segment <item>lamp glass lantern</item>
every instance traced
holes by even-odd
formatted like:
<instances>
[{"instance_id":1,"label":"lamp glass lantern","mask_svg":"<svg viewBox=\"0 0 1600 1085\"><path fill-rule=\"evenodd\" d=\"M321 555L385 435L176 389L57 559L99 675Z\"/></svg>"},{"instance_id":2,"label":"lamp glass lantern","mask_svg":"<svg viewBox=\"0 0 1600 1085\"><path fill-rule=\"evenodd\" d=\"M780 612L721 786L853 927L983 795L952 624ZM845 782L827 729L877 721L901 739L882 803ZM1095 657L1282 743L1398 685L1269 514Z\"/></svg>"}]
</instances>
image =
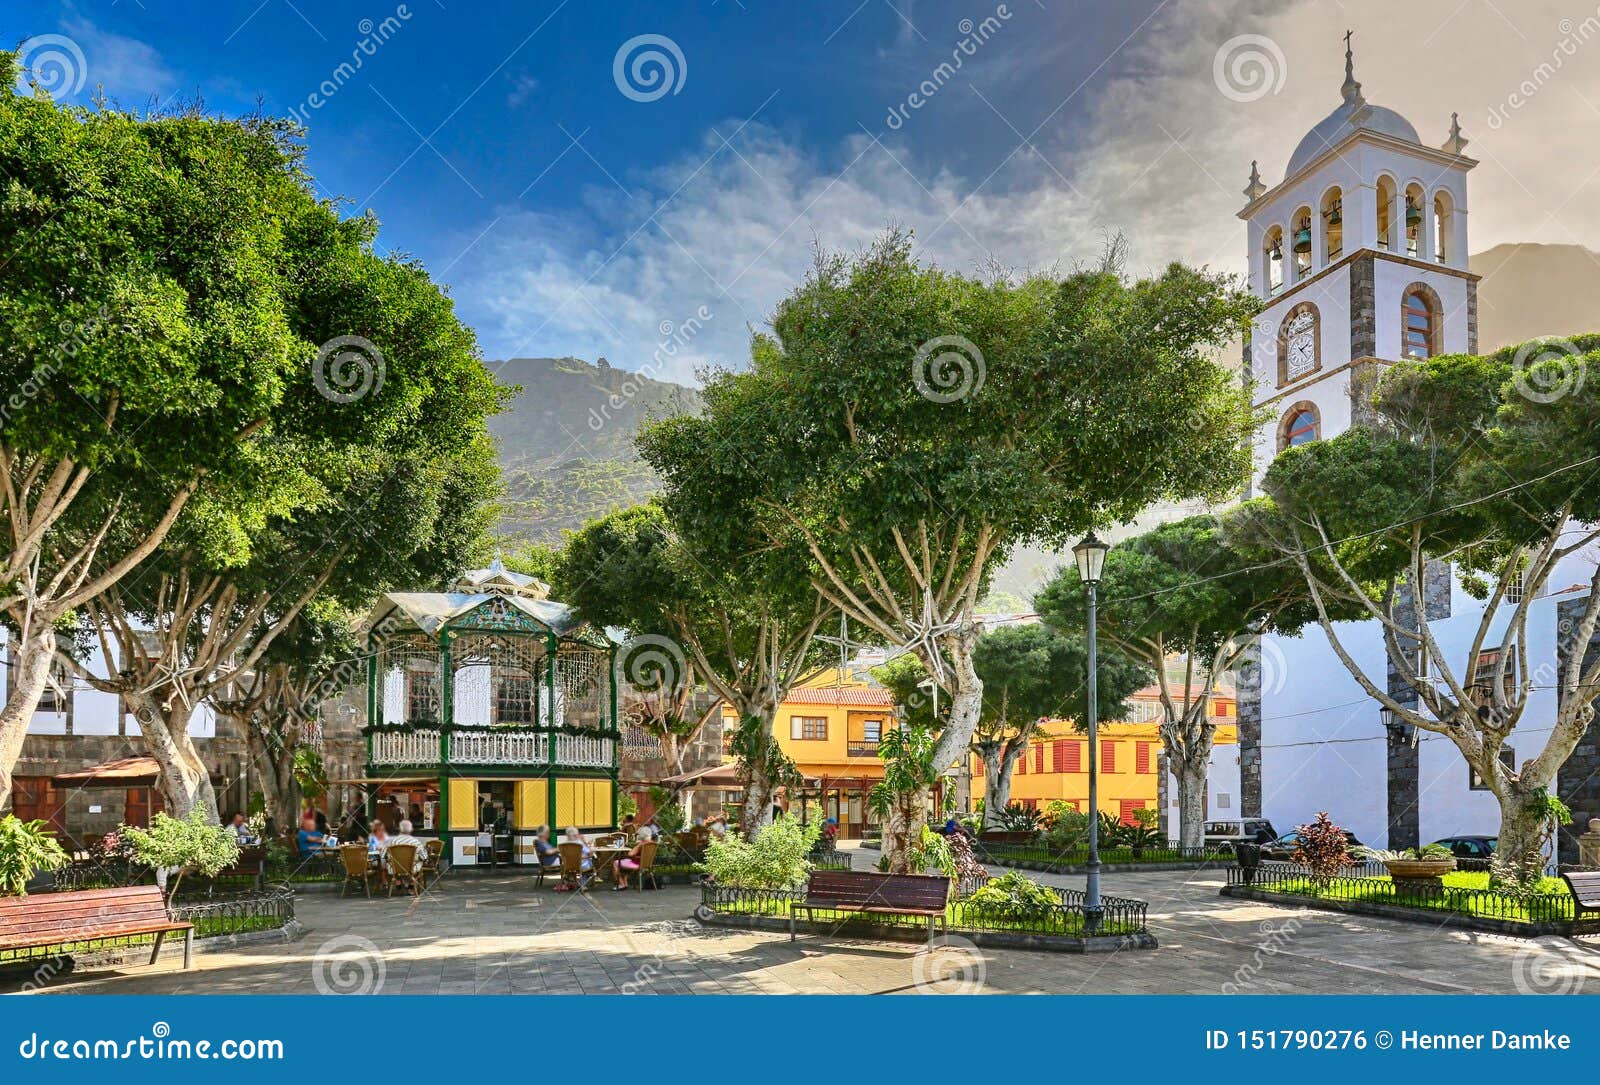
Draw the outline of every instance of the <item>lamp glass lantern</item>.
<instances>
[{"instance_id":1,"label":"lamp glass lantern","mask_svg":"<svg viewBox=\"0 0 1600 1085\"><path fill-rule=\"evenodd\" d=\"M1109 547L1091 531L1073 550L1080 577L1085 584L1096 584L1101 578L1104 560Z\"/></svg>"}]
</instances>

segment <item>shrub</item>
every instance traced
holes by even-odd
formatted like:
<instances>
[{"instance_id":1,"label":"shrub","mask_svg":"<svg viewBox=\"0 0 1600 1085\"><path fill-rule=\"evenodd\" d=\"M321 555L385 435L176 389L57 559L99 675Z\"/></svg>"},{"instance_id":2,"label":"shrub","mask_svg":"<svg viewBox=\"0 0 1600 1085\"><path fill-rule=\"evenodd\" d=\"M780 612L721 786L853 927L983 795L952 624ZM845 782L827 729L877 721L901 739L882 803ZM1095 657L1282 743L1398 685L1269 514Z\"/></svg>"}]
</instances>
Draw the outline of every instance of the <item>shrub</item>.
<instances>
[{"instance_id":1,"label":"shrub","mask_svg":"<svg viewBox=\"0 0 1600 1085\"><path fill-rule=\"evenodd\" d=\"M1046 844L1054 851L1065 851L1083 846L1087 842L1088 830L1088 816L1068 806L1066 810L1057 813L1046 832L1045 837Z\"/></svg>"},{"instance_id":2,"label":"shrub","mask_svg":"<svg viewBox=\"0 0 1600 1085\"><path fill-rule=\"evenodd\" d=\"M998 828L1005 831L1036 831L1040 825L1040 815L1037 811L1019 803L1011 803L996 814Z\"/></svg>"},{"instance_id":3,"label":"shrub","mask_svg":"<svg viewBox=\"0 0 1600 1085\"><path fill-rule=\"evenodd\" d=\"M17 896L26 895L26 886L36 873L60 869L71 860L43 820L23 821L9 813L0 822L0 895Z\"/></svg>"},{"instance_id":4,"label":"shrub","mask_svg":"<svg viewBox=\"0 0 1600 1085\"><path fill-rule=\"evenodd\" d=\"M197 807L184 819L174 818L164 812L158 812L151 819L148 830L122 825L120 832L135 861L158 872L175 870L178 876L167 888L169 896L174 895L184 874L193 872L211 878L238 860L239 848L236 834L225 827L208 822L203 808Z\"/></svg>"},{"instance_id":5,"label":"shrub","mask_svg":"<svg viewBox=\"0 0 1600 1085\"><path fill-rule=\"evenodd\" d=\"M1332 878L1351 862L1346 831L1332 822L1327 812L1319 812L1314 822L1296 827L1299 840L1293 859L1307 866L1315 878Z\"/></svg>"},{"instance_id":6,"label":"shrub","mask_svg":"<svg viewBox=\"0 0 1600 1085\"><path fill-rule=\"evenodd\" d=\"M919 845L915 850L921 853L920 871L927 872L931 867L951 877L958 877L956 859L951 846L950 839L924 825Z\"/></svg>"},{"instance_id":7,"label":"shrub","mask_svg":"<svg viewBox=\"0 0 1600 1085\"><path fill-rule=\"evenodd\" d=\"M820 834L820 824L802 825L796 817L782 817L762 828L751 842L731 833L711 841L700 869L711 876L718 885L748 888L784 889L802 885L811 869L808 857Z\"/></svg>"},{"instance_id":8,"label":"shrub","mask_svg":"<svg viewBox=\"0 0 1600 1085\"><path fill-rule=\"evenodd\" d=\"M654 811L653 818L664 834L670 836L682 831L687 819L684 809L675 799L673 793L666 788L651 786L647 793Z\"/></svg>"},{"instance_id":9,"label":"shrub","mask_svg":"<svg viewBox=\"0 0 1600 1085\"><path fill-rule=\"evenodd\" d=\"M1020 872L1013 871L993 879L978 889L968 898L971 903L1022 911L1043 910L1060 906L1061 898L1056 891L1029 878Z\"/></svg>"}]
</instances>

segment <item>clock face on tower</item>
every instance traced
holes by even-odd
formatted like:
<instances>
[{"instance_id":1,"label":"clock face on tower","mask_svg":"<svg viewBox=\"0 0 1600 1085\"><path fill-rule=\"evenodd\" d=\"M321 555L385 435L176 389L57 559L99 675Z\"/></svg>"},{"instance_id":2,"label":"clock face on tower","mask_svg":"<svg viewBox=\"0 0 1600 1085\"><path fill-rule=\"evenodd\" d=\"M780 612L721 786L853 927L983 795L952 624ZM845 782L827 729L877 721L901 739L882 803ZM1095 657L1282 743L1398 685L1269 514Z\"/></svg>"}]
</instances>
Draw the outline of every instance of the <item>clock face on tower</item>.
<instances>
[{"instance_id":1,"label":"clock face on tower","mask_svg":"<svg viewBox=\"0 0 1600 1085\"><path fill-rule=\"evenodd\" d=\"M1316 316L1308 311L1302 311L1293 317L1286 328L1285 339L1286 358L1285 363L1285 375L1288 380L1297 379L1313 371L1317 366Z\"/></svg>"}]
</instances>

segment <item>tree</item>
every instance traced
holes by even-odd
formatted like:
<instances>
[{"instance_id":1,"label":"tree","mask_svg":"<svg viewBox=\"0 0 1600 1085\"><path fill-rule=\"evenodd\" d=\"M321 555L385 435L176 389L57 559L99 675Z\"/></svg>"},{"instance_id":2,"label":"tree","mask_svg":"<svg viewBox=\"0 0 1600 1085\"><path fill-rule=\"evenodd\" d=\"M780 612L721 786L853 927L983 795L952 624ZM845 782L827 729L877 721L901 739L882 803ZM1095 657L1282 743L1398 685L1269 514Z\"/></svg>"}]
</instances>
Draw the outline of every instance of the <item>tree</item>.
<instances>
[{"instance_id":1,"label":"tree","mask_svg":"<svg viewBox=\"0 0 1600 1085\"><path fill-rule=\"evenodd\" d=\"M1098 631L1108 643L1155 674L1162 711L1160 731L1165 758L1178 780L1180 846L1202 847L1208 768L1216 729L1208 710L1219 680L1235 668L1246 651L1266 632L1293 634L1313 616L1299 572L1283 564L1261 562L1229 545L1215 516L1197 516L1166 524L1113 546L1106 555L1099 587ZM1062 630L1082 630L1087 619L1085 590L1076 569L1059 571L1034 600L1045 621ZM1176 689L1169 666L1181 661L1181 679Z\"/></svg>"},{"instance_id":2,"label":"tree","mask_svg":"<svg viewBox=\"0 0 1600 1085\"><path fill-rule=\"evenodd\" d=\"M1267 497L1233 513L1228 528L1299 571L1330 647L1364 690L1406 725L1448 738L1497 798L1501 820L1493 884L1526 884L1542 870L1540 846L1551 815L1554 778L1591 723L1600 686L1600 660L1590 648L1600 616L1600 567L1583 552L1600 537L1600 480L1591 466L1600 448L1600 337L1587 337L1554 350L1533 342L1486 357L1448 356L1391 366L1374 394L1379 423L1285 451L1274 461L1262 484ZM1485 602L1465 651L1453 659L1437 637L1427 605L1418 605L1432 568L1452 567L1465 589ZM1529 613L1558 567L1587 579L1589 590L1569 628L1563 619L1557 660L1530 659ZM1538 751L1515 766L1502 763L1501 753L1528 711L1530 691L1541 686L1556 688L1557 708L1541 748L1533 731L1520 740ZM1354 607L1381 638L1386 673L1372 674L1350 647L1356 632L1336 623L1338 606ZM1391 673L1406 692L1390 693ZM1546 359L1524 364L1536 352Z\"/></svg>"},{"instance_id":3,"label":"tree","mask_svg":"<svg viewBox=\"0 0 1600 1085\"><path fill-rule=\"evenodd\" d=\"M14 635L15 668L0 715L0 808L9 801L11 770L48 677L58 629L77 609L119 582L155 551L202 486L248 474L254 440L283 403L286 384L317 350L290 326L307 242L335 227L338 216L312 194L290 123L264 118L224 121L189 114L141 118L113 110L61 107L45 96L0 92L0 171L7 179L0 219L0 356L0 511L7 529L0 550L0 613ZM0 83L12 87L17 57L0 53Z\"/></svg>"},{"instance_id":4,"label":"tree","mask_svg":"<svg viewBox=\"0 0 1600 1085\"><path fill-rule=\"evenodd\" d=\"M995 827L1009 803L1013 771L1041 724L1052 719L1065 719L1081 730L1087 715L1087 645L1081 637L1062 634L1043 624L1001 626L980 636L974 649L974 666L983 685L983 706L970 748L985 765L985 828ZM937 718L933 715L925 668L914 655L898 656L872 672L901 706L902 726L920 726L937 734L949 719L946 705L941 701ZM1125 714L1128 696L1151 681L1149 669L1113 651L1101 651L1099 662L1098 703L1102 719L1113 719Z\"/></svg>"},{"instance_id":5,"label":"tree","mask_svg":"<svg viewBox=\"0 0 1600 1085\"><path fill-rule=\"evenodd\" d=\"M1068 719L1081 731L1087 719L1088 662L1086 642L1082 637L1059 633L1044 624L1002 626L981 636L974 649L974 666L983 684L984 705L971 747L985 765L985 828L993 827L1009 804L1013 772L1041 723L1051 719ZM1097 705L1101 719L1117 719L1126 715L1128 697L1151 681L1150 669L1114 651L1100 651L1097 669Z\"/></svg>"},{"instance_id":6,"label":"tree","mask_svg":"<svg viewBox=\"0 0 1600 1085\"><path fill-rule=\"evenodd\" d=\"M778 306L771 335L755 337L750 371L710 375L701 416L670 421L676 458L720 496L703 515L758 528L768 547L805 550L814 589L864 634L915 653L940 683L952 709L935 754L942 767L965 755L981 714L982 688L972 657L979 631L974 612L993 570L1018 543L1062 544L1090 528L1128 520L1156 500L1225 496L1247 476L1250 412L1236 378L1209 355L1240 330L1255 304L1216 277L1174 265L1156 279L1128 283L1112 265L1056 278L970 279L916 263L908 236L893 231L855 258L821 253L807 279ZM924 804L911 804L912 823L885 826L890 854L920 839ZM680 468L652 461L673 488Z\"/></svg>"},{"instance_id":7,"label":"tree","mask_svg":"<svg viewBox=\"0 0 1600 1085\"><path fill-rule=\"evenodd\" d=\"M637 720L662 741L670 762L681 769L682 750L720 705L695 713L689 701L697 678L734 710L741 722L754 719L758 730L770 740L774 716L789 687L817 663L812 638L826 611L801 574L785 573L785 563L778 554L740 555L706 542L706 535L688 536L669 510L692 502L684 476L676 477L677 493L594 521L571 537L555 572L559 589L590 621L624 627L631 638L621 651L620 666L628 681L646 698ZM781 764L769 758L765 742L755 735L740 747L751 755L740 760L748 782L740 829L750 839L768 818L774 793L784 782L768 770ZM664 463L671 452L654 448Z\"/></svg>"}]
</instances>

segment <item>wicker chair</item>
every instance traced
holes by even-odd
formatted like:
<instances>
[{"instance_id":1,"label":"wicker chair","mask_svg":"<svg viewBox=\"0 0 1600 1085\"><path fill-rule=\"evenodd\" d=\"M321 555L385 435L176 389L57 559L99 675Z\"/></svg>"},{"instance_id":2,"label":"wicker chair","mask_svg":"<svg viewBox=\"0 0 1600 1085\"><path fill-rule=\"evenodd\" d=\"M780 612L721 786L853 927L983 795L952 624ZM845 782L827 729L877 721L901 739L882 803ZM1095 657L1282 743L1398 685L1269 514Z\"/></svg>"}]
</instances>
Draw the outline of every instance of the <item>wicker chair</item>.
<instances>
[{"instance_id":1,"label":"wicker chair","mask_svg":"<svg viewBox=\"0 0 1600 1085\"><path fill-rule=\"evenodd\" d=\"M594 842L594 846L618 845L626 843L628 839L628 833L618 831L611 833L597 836Z\"/></svg>"},{"instance_id":2,"label":"wicker chair","mask_svg":"<svg viewBox=\"0 0 1600 1085\"><path fill-rule=\"evenodd\" d=\"M421 873L424 884L430 883L441 875L442 853L444 849L444 842L437 839L431 839L424 842L425 853Z\"/></svg>"},{"instance_id":3,"label":"wicker chair","mask_svg":"<svg viewBox=\"0 0 1600 1085\"><path fill-rule=\"evenodd\" d=\"M341 890L341 897L345 897L351 882L359 882L369 899L371 895L371 878L376 874L369 863L367 846L360 844L341 845L338 850L344 873L344 880Z\"/></svg>"},{"instance_id":4,"label":"wicker chair","mask_svg":"<svg viewBox=\"0 0 1600 1085\"><path fill-rule=\"evenodd\" d=\"M646 841L639 845L638 869L632 872L635 878L635 891L642 891L645 878L649 878L654 889L659 889L659 885L654 872L654 864L659 845L654 841Z\"/></svg>"},{"instance_id":5,"label":"wicker chair","mask_svg":"<svg viewBox=\"0 0 1600 1085\"><path fill-rule=\"evenodd\" d=\"M417 846L413 844L390 844L385 854L385 858L389 873L389 894L391 898L396 886L415 894L420 894L421 888L417 870Z\"/></svg>"},{"instance_id":6,"label":"wicker chair","mask_svg":"<svg viewBox=\"0 0 1600 1085\"><path fill-rule=\"evenodd\" d=\"M563 842L557 845L561 860L561 883L582 888L583 844Z\"/></svg>"}]
</instances>

